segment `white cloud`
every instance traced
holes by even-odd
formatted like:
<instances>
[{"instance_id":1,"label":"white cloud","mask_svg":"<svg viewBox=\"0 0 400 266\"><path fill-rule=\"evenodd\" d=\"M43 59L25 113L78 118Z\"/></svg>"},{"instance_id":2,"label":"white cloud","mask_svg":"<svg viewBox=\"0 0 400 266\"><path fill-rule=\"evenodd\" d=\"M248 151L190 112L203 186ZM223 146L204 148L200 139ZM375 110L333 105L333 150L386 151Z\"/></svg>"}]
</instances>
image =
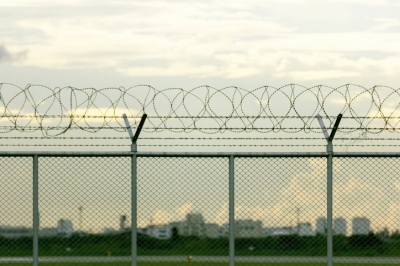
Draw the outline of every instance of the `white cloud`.
<instances>
[{"instance_id":1,"label":"white cloud","mask_svg":"<svg viewBox=\"0 0 400 266\"><path fill-rule=\"evenodd\" d=\"M320 80L336 78L344 78L349 77L358 76L359 74L355 72L351 72L338 70L316 70L314 71L293 71L288 73L293 79L302 81L305 80Z\"/></svg>"},{"instance_id":2,"label":"white cloud","mask_svg":"<svg viewBox=\"0 0 400 266\"><path fill-rule=\"evenodd\" d=\"M169 211L163 210L160 209L155 211L154 215L151 218L152 223L155 224L166 224L173 221L183 221L188 213L190 213L193 208L193 203L187 203L180 206L173 211Z\"/></svg>"},{"instance_id":3,"label":"white cloud","mask_svg":"<svg viewBox=\"0 0 400 266\"><path fill-rule=\"evenodd\" d=\"M193 203L189 203L185 204L181 206L176 209L176 213L181 217L177 217L177 219L183 219L183 217L187 216L185 215L191 212L189 211L191 211L193 207Z\"/></svg>"},{"instance_id":4,"label":"white cloud","mask_svg":"<svg viewBox=\"0 0 400 266\"><path fill-rule=\"evenodd\" d=\"M400 21L399 19L387 18L380 18L375 20L379 23L381 23L378 25L373 27L372 30L379 31L385 31L394 27L400 27Z\"/></svg>"},{"instance_id":5,"label":"white cloud","mask_svg":"<svg viewBox=\"0 0 400 266\"><path fill-rule=\"evenodd\" d=\"M68 2L49 3L41 1L26 1L18 2L19 7L12 8L14 2L6 1L1 3L8 8L13 17L0 19L9 26L8 32L18 32L14 35L5 33L0 35L14 51L29 49L30 53L24 61L12 63L16 65L33 66L50 69L88 69L111 68L116 69L116 73L132 77L172 77L240 79L266 75L270 77L309 81L325 79L354 78L369 75L396 75L395 70L400 66L400 37L393 32L386 32L399 24L398 19L377 17L368 18L375 24L369 30L346 32L314 32L305 34L295 26L287 26L285 17L274 17L270 14L274 8L278 8L278 1L260 1L252 0L245 3L238 1L199 2L175 1L171 2L163 1L140 2L118 1L111 5L104 1ZM391 1L368 1L364 3L355 0L337 2L336 6L346 9L346 3L357 3L361 6L374 4L393 5ZM284 8L294 21L291 25L296 25L296 21L301 22L302 18L294 16L296 11ZM292 5L294 1L279 1L279 8ZM385 52L388 56L371 58L368 54ZM47 8L53 11L48 15L39 15ZM350 13L350 17L360 18L360 14ZM301 5L311 5L316 2L310 0ZM364 51L364 56L353 56ZM36 6L33 12L30 6Z\"/></svg>"}]
</instances>

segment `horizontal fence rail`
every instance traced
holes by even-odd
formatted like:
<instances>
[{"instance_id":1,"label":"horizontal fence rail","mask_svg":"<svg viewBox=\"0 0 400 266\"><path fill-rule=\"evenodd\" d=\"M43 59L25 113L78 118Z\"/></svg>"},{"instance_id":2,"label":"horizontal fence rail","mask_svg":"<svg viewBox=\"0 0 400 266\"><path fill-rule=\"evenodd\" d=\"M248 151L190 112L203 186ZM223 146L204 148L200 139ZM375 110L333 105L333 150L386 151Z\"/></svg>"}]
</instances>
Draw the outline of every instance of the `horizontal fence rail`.
<instances>
[{"instance_id":1,"label":"horizontal fence rail","mask_svg":"<svg viewBox=\"0 0 400 266\"><path fill-rule=\"evenodd\" d=\"M323 263L400 264L400 181L398 173L400 153L313 152L269 153L102 152L0 152L0 203L0 263L28 262L38 266L40 262L104 263L129 262L133 265L161 265L165 263L211 262L223 265L250 265L254 263Z\"/></svg>"},{"instance_id":2,"label":"horizontal fence rail","mask_svg":"<svg viewBox=\"0 0 400 266\"><path fill-rule=\"evenodd\" d=\"M58 152L54 151L50 152L39 152L35 151L29 152L8 152L0 151L0 157L32 157L36 155L46 157L130 157L136 154L137 157L228 157L232 156L237 157L329 157L329 152L248 152L184 152L128 152ZM333 157L400 157L400 152L334 152Z\"/></svg>"}]
</instances>

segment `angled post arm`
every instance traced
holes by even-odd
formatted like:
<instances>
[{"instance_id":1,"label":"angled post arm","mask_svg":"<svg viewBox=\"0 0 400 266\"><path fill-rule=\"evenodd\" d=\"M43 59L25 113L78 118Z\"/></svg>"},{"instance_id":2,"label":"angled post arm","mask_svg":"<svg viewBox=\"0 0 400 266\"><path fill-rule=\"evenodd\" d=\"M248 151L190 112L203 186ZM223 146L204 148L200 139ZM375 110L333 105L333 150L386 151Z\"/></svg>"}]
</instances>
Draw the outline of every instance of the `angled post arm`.
<instances>
[{"instance_id":1,"label":"angled post arm","mask_svg":"<svg viewBox=\"0 0 400 266\"><path fill-rule=\"evenodd\" d=\"M126 114L124 114L122 115L130 138L132 143L131 147L131 151L133 152L137 152L137 141L138 139L144 124L147 117L147 114L144 113L138 126L136 130L135 135L133 135L132 129L129 122L127 117Z\"/></svg>"}]
</instances>

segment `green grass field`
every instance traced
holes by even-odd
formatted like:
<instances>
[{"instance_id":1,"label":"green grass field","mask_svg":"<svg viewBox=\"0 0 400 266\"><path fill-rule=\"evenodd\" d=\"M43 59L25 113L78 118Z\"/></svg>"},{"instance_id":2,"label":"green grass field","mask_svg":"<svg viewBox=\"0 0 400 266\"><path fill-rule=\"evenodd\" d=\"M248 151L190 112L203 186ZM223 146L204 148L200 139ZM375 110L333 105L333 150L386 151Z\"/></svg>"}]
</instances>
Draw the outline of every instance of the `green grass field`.
<instances>
[{"instance_id":1,"label":"green grass field","mask_svg":"<svg viewBox=\"0 0 400 266\"><path fill-rule=\"evenodd\" d=\"M139 262L137 266L191 266L189 265L198 266L225 266L230 265L226 262L166 262ZM109 265L118 266L128 266L132 265L128 262L122 262L100 263L40 263L40 265L51 266L105 266ZM235 265L240 266L325 266L327 263L252 263L244 262L242 263L235 263ZM31 266L33 263L9 263L1 264L0 265L15 266ZM344 263L334 263L334 265L345 266L357 266L364 265L366 264ZM379 266L400 266L399 264L379 264ZM376 264L370 264L373 265L378 265Z\"/></svg>"}]
</instances>

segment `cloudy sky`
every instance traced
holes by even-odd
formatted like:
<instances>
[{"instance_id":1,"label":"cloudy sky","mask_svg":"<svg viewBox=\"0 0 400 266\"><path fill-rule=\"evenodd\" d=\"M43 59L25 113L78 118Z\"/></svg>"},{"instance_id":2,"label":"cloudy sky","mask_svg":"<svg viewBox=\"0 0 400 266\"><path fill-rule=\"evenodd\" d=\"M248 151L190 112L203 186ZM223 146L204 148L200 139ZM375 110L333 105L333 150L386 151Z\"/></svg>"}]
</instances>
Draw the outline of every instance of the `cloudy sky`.
<instances>
[{"instance_id":1,"label":"cloudy sky","mask_svg":"<svg viewBox=\"0 0 400 266\"><path fill-rule=\"evenodd\" d=\"M334 87L352 82L368 87L378 84L398 87L397 71L400 66L400 3L395 0L311 0L297 1L293 0L201 1L113 1L95 0L84 1L2 0L0 4L0 72L1 82L9 82L24 87L27 83L54 86L94 87L98 88L150 84L160 89L168 87L180 87L189 89L204 84L217 87L235 85L250 89L265 85L278 86L295 83L308 86L322 84Z\"/></svg>"}]
</instances>

